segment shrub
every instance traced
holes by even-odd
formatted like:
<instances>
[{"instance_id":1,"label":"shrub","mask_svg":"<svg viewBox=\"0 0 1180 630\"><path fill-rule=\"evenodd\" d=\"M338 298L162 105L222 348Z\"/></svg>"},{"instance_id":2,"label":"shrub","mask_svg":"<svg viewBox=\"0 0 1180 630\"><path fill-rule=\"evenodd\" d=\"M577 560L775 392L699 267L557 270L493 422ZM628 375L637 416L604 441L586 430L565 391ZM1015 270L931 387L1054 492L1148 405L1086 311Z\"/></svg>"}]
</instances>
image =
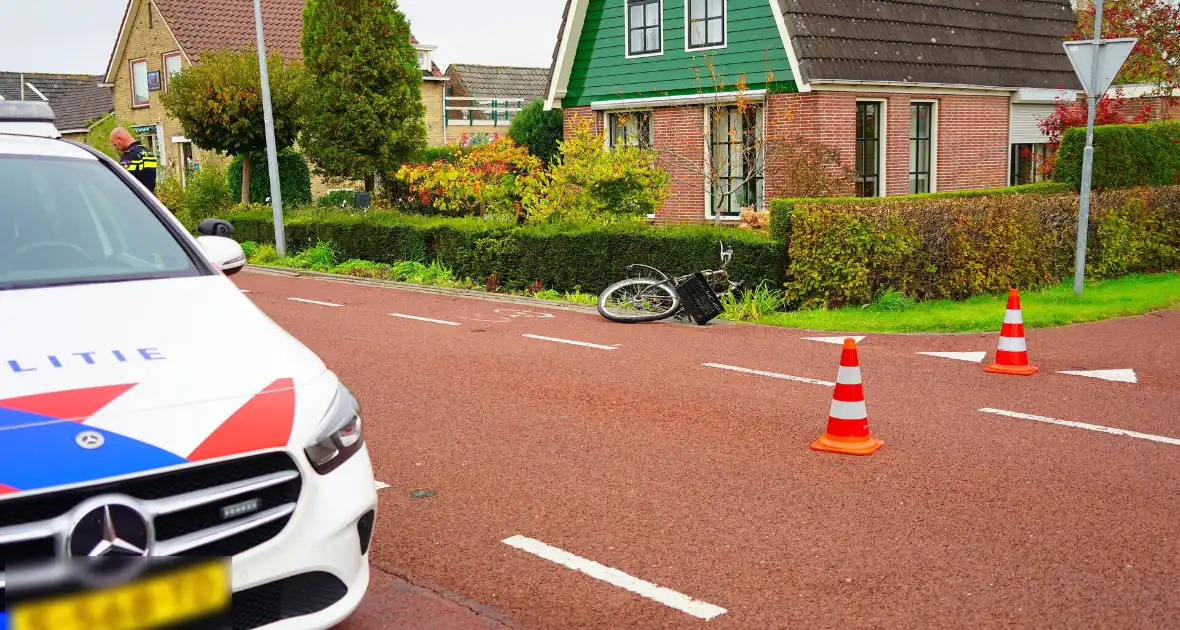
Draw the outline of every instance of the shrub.
<instances>
[{"instance_id":1,"label":"shrub","mask_svg":"<svg viewBox=\"0 0 1180 630\"><path fill-rule=\"evenodd\" d=\"M917 299L962 298L970 295L1053 284L1072 271L1079 204L1076 193L1000 194L966 196L915 196L883 199L774 201L773 230L789 240L786 292L789 302L805 307L862 304L877 300L906 306L901 294ZM1113 191L1095 194L1090 227L1087 272L1091 278L1111 277L1127 273L1172 269L1180 265L1180 186Z\"/></svg>"},{"instance_id":2,"label":"shrub","mask_svg":"<svg viewBox=\"0 0 1180 630\"><path fill-rule=\"evenodd\" d=\"M1092 185L1094 189L1104 189L1143 186L1159 186L1180 184L1180 121L1162 121L1154 123L1130 125L1112 125L1096 127L1094 131L1094 160ZM1072 128L1065 132L1058 150L1053 175L1054 181L1079 189L1086 133L1084 128Z\"/></svg>"},{"instance_id":3,"label":"shrub","mask_svg":"<svg viewBox=\"0 0 1180 630\"><path fill-rule=\"evenodd\" d=\"M156 196L190 231L194 231L201 220L222 215L230 206L231 198L226 179L226 171L219 165L214 162L188 174L187 187L181 187L179 176L169 171L157 184Z\"/></svg>"},{"instance_id":4,"label":"shrub","mask_svg":"<svg viewBox=\"0 0 1180 630\"><path fill-rule=\"evenodd\" d=\"M525 207L530 221L555 222L607 223L631 220L643 220L659 208L666 194L668 174L657 165L658 155L653 151L632 147L620 147L606 151L603 136L591 133L588 124L583 123L575 131L572 137L560 143L560 159L552 165L547 176L529 181L534 186L523 195Z\"/></svg>"},{"instance_id":5,"label":"shrub","mask_svg":"<svg viewBox=\"0 0 1180 630\"><path fill-rule=\"evenodd\" d=\"M470 153L471 147L454 144L439 146L428 146L421 149L416 153L411 162L427 164L438 161L442 161L453 164L457 164L461 158Z\"/></svg>"},{"instance_id":6,"label":"shrub","mask_svg":"<svg viewBox=\"0 0 1180 630\"><path fill-rule=\"evenodd\" d=\"M278 163L282 200L285 205L307 204L312 201L310 172L307 162L301 154L293 149L282 149L278 155ZM250 185L250 203L265 203L270 197L269 170L265 153L251 156ZM231 196L235 199L242 199L242 156L234 156L227 169L228 184Z\"/></svg>"},{"instance_id":7,"label":"shrub","mask_svg":"<svg viewBox=\"0 0 1180 630\"><path fill-rule=\"evenodd\" d=\"M541 162L507 137L473 148L454 163L441 160L428 164L408 164L402 166L397 175L398 180L408 185L410 194L424 206L431 207L449 216L489 215L518 217L524 213L521 200L524 190L536 188L526 184L526 180L539 176Z\"/></svg>"},{"instance_id":8,"label":"shrub","mask_svg":"<svg viewBox=\"0 0 1180 630\"><path fill-rule=\"evenodd\" d=\"M532 154L546 163L551 162L558 152L558 144L562 141L564 123L561 109L545 111L543 100L535 100L520 111L512 121L508 135L518 144L527 147Z\"/></svg>"},{"instance_id":9,"label":"shrub","mask_svg":"<svg viewBox=\"0 0 1180 630\"><path fill-rule=\"evenodd\" d=\"M356 191L350 190L333 190L320 197L315 200L315 205L320 207L345 208L351 208L355 207L355 199Z\"/></svg>"},{"instance_id":10,"label":"shrub","mask_svg":"<svg viewBox=\"0 0 1180 630\"><path fill-rule=\"evenodd\" d=\"M338 260L357 259L392 265L403 261L436 262L449 268L456 277L484 280L497 274L504 289L524 290L539 279L545 287L560 291L597 293L625 275L625 266L635 263L651 264L670 274L682 274L718 266L718 243L731 235L735 241L735 257L729 268L732 275L754 285L763 281L775 287L782 283L783 244L754 232L727 227L699 226L656 228L644 225L567 225L531 224L463 218L426 217L378 210L365 214L325 213L309 214L297 211L290 213L285 224L288 246L294 251L330 241ZM225 217L235 225L234 239L273 244L273 226L269 212L242 212Z\"/></svg>"}]
</instances>

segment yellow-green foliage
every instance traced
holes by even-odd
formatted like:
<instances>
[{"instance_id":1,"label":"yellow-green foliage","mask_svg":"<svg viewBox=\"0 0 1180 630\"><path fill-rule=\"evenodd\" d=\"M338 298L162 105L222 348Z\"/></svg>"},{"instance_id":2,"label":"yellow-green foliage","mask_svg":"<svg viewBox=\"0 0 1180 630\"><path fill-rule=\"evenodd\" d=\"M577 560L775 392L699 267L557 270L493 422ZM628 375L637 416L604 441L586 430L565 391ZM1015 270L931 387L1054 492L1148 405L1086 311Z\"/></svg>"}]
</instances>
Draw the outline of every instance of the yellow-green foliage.
<instances>
[{"instance_id":1,"label":"yellow-green foliage","mask_svg":"<svg viewBox=\"0 0 1180 630\"><path fill-rule=\"evenodd\" d=\"M1077 195L1070 193L1050 194L1003 194L966 197L920 197L850 202L798 201L776 209L774 220L781 222L774 231L788 239L787 299L803 307L863 304L888 288L918 299L963 298L976 294L1049 285L1068 275L1073 265L1078 208ZM1128 273L1172 269L1180 264L1180 187L1118 190L1095 195L1088 244L1088 273L1093 277L1110 277Z\"/></svg>"}]
</instances>

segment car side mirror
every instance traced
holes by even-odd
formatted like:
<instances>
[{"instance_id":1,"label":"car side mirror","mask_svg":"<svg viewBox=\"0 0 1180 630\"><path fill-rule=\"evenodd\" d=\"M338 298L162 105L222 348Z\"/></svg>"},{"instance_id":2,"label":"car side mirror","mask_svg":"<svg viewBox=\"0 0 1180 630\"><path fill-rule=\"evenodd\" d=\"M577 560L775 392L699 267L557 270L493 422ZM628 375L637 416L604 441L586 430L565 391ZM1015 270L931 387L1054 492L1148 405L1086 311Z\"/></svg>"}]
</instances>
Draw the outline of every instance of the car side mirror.
<instances>
[{"instance_id":1,"label":"car side mirror","mask_svg":"<svg viewBox=\"0 0 1180 630\"><path fill-rule=\"evenodd\" d=\"M219 219L212 218L201 221L198 227L198 234L205 236L219 236L223 237L232 234L234 230L233 226L229 222Z\"/></svg>"},{"instance_id":2,"label":"car side mirror","mask_svg":"<svg viewBox=\"0 0 1180 630\"><path fill-rule=\"evenodd\" d=\"M201 247L207 259L227 276L232 275L244 268L246 261L245 255L239 243L229 238L218 236L199 236L196 240Z\"/></svg>"}]
</instances>

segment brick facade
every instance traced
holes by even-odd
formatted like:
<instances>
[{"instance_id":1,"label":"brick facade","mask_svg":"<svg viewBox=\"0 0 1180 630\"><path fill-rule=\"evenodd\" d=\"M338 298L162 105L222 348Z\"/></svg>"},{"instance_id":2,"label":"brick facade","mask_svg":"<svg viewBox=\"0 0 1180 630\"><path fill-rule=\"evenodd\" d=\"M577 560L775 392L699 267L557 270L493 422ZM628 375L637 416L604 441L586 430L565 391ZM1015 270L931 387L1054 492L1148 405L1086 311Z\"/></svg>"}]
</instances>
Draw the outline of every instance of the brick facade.
<instances>
[{"instance_id":1,"label":"brick facade","mask_svg":"<svg viewBox=\"0 0 1180 630\"><path fill-rule=\"evenodd\" d=\"M765 199L781 196L785 186L784 161L791 158L782 147L801 135L838 150L847 169L855 168L856 130L856 101L873 100L884 103L885 162L884 179L887 195L909 194L910 105L913 100L935 101L936 147L934 174L935 190L946 191L1004 187L1008 181L1008 145L1010 98L1006 95L974 94L942 94L815 91L808 93L773 94L769 100L764 120L768 149L765 183ZM701 167L705 159L705 105L652 108L654 149L673 148L676 158L661 157L661 164L670 172L669 195L656 218L660 223L706 220L706 201ZM585 106L563 110L567 134L578 120L591 120L595 133L603 130L603 115ZM683 156L701 156L693 168L683 167Z\"/></svg>"},{"instance_id":2,"label":"brick facade","mask_svg":"<svg viewBox=\"0 0 1180 630\"><path fill-rule=\"evenodd\" d=\"M424 79L421 88L421 96L425 109L425 119L427 130L427 145L432 146L440 146L444 144L443 104L445 83L441 81Z\"/></svg>"}]
</instances>

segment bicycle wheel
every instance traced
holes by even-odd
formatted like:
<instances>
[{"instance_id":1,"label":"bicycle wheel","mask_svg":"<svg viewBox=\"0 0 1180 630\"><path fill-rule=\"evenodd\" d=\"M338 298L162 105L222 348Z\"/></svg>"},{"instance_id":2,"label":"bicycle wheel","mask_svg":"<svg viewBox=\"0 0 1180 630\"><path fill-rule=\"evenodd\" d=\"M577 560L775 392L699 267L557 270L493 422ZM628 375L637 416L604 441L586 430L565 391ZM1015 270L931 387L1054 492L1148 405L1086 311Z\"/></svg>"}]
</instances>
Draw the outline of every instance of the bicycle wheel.
<instances>
[{"instance_id":1,"label":"bicycle wheel","mask_svg":"<svg viewBox=\"0 0 1180 630\"><path fill-rule=\"evenodd\" d=\"M631 278L616 283L610 286L600 294L597 307L601 315L610 321L622 323L636 323L657 321L672 316L680 309L680 299L668 282L642 278Z\"/></svg>"}]
</instances>

